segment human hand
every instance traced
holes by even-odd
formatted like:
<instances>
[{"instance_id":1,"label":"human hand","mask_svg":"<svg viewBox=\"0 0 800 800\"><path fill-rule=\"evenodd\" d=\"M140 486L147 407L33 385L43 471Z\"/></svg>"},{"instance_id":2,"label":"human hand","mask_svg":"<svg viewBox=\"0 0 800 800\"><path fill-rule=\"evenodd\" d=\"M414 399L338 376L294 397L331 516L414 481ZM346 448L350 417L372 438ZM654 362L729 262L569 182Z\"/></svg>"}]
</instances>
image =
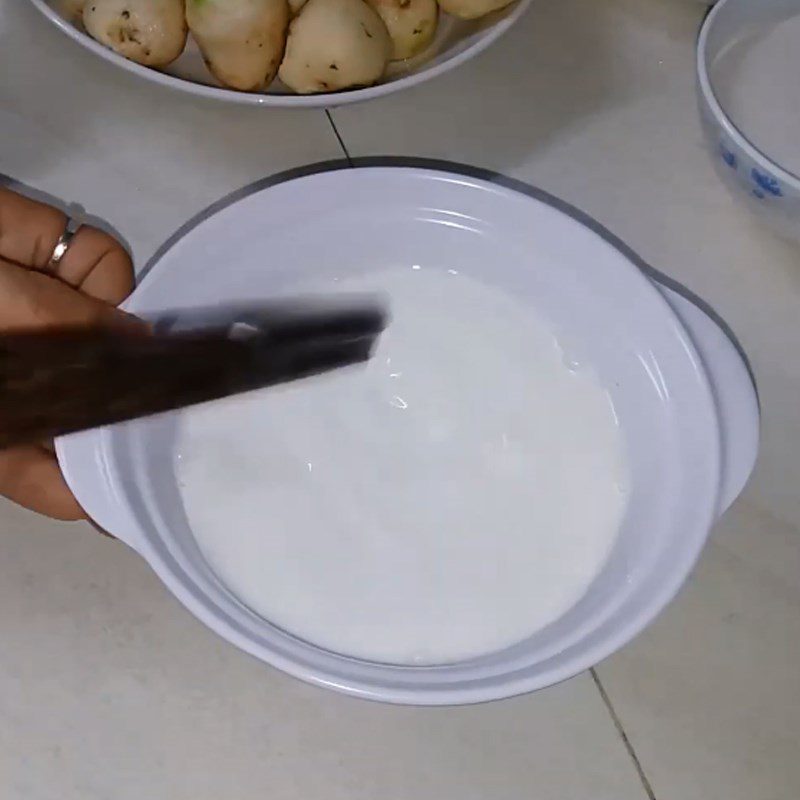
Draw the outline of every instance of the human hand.
<instances>
[{"instance_id":1,"label":"human hand","mask_svg":"<svg viewBox=\"0 0 800 800\"><path fill-rule=\"evenodd\" d=\"M0 187L0 332L72 326L138 329L143 325L139 320L115 308L133 289L133 270L129 256L115 238L91 226L81 226L73 237L67 250L56 266L49 263L55 247L66 226L67 218L61 211ZM71 493L61 473L50 442L0 450L0 494L28 508L56 519L69 520L85 519L86 515Z\"/></svg>"}]
</instances>

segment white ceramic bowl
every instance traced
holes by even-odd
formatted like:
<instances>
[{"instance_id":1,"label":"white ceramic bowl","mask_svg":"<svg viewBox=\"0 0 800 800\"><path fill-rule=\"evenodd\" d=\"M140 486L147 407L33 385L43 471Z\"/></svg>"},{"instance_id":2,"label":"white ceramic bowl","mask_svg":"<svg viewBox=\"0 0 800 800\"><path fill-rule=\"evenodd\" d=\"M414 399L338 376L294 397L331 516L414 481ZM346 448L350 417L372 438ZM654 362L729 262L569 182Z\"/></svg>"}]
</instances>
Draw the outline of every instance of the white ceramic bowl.
<instances>
[{"instance_id":1,"label":"white ceramic bowl","mask_svg":"<svg viewBox=\"0 0 800 800\"><path fill-rule=\"evenodd\" d=\"M719 0L704 22L698 41L697 58L697 74L700 111L707 142L718 172L727 186L756 214L782 235L800 240L800 176L795 175L757 147L748 137L748 132L737 127L722 104L719 91L715 87L712 68L716 60L743 37L800 14L800 0Z\"/></svg>"},{"instance_id":2,"label":"white ceramic bowl","mask_svg":"<svg viewBox=\"0 0 800 800\"><path fill-rule=\"evenodd\" d=\"M343 276L405 265L434 270L452 269L515 294L550 319L582 362L591 363L612 395L629 455L632 488L629 508L610 558L584 597L562 618L514 647L463 663L434 667L399 667L346 658L297 639L249 611L216 579L196 546L182 506L171 464L178 412L59 439L58 457L71 488L89 514L141 554L181 602L221 636L258 658L304 680L371 699L416 704L456 704L500 698L550 685L588 668L630 640L670 601L687 577L717 517L738 494L752 469L758 439L758 413L753 386L741 357L723 332L692 303L653 284L623 253L596 232L543 200L477 179L423 169L363 168L318 173L281 183L252 194L206 218L166 251L131 297L129 310L155 316L160 310L256 300L291 292L294 285L315 276Z\"/></svg>"},{"instance_id":3,"label":"white ceramic bowl","mask_svg":"<svg viewBox=\"0 0 800 800\"><path fill-rule=\"evenodd\" d=\"M479 54L517 22L531 4L533 0L518 0L508 7L479 20L467 22L442 14L435 40L427 51L409 62L392 64L386 79L378 85L349 91L311 95L298 95L290 92L276 80L265 93L245 93L221 88L207 70L198 49L190 37L185 52L178 60L162 71L142 66L126 59L98 43L62 13L59 0L30 0L44 15L71 39L107 61L147 80L167 88L208 98L246 105L277 107L334 107L380 97L417 85L452 69Z\"/></svg>"}]
</instances>

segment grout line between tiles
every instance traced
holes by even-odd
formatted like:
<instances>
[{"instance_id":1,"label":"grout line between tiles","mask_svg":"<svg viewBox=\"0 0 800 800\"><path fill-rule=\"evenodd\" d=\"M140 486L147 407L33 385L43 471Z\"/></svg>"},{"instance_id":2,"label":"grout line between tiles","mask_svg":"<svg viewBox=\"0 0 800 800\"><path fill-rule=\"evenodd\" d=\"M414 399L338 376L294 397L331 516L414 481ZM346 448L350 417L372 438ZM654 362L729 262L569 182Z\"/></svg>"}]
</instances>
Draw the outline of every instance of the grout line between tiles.
<instances>
[{"instance_id":1,"label":"grout line between tiles","mask_svg":"<svg viewBox=\"0 0 800 800\"><path fill-rule=\"evenodd\" d=\"M328 109L325 109L325 114L343 153L350 167L353 167L353 161L350 154L336 125L331 113Z\"/></svg>"},{"instance_id":2,"label":"grout line between tiles","mask_svg":"<svg viewBox=\"0 0 800 800\"><path fill-rule=\"evenodd\" d=\"M613 723L634 766L644 789L649 800L657 800L655 793L645 773L640 761L626 732L595 669L593 667L589 672L593 680L603 702L612 719Z\"/></svg>"}]
</instances>

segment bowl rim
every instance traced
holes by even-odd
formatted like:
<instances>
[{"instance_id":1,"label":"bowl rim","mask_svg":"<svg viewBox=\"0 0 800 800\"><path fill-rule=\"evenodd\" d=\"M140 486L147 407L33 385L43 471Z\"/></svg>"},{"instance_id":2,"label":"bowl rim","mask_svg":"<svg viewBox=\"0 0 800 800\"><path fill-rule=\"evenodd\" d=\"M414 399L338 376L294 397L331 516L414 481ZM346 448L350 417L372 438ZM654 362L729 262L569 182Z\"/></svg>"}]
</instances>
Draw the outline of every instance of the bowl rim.
<instances>
[{"instance_id":1,"label":"bowl rim","mask_svg":"<svg viewBox=\"0 0 800 800\"><path fill-rule=\"evenodd\" d=\"M125 58L94 40L63 16L45 0L29 0L57 28L72 40L101 58L141 78L163 87L207 99L254 107L305 108L333 108L357 103L388 95L417 85L451 70L482 52L509 30L532 5L533 0L517 0L509 13L484 32L484 36L461 52L434 66L422 68L394 81L354 90L310 95L243 92L199 83L144 66Z\"/></svg>"},{"instance_id":2,"label":"bowl rim","mask_svg":"<svg viewBox=\"0 0 800 800\"><path fill-rule=\"evenodd\" d=\"M700 30L696 52L696 70L699 88L703 100L715 119L735 145L746 153L750 159L760 164L773 175L791 187L800 193L800 177L779 164L752 142L735 124L725 111L714 90L712 81L709 74L709 57L708 46L710 34L718 20L736 0L719 0L706 17ZM798 12L800 12L800 2L798 2Z\"/></svg>"},{"instance_id":3,"label":"bowl rim","mask_svg":"<svg viewBox=\"0 0 800 800\"><path fill-rule=\"evenodd\" d=\"M604 633L581 653L572 653L567 664L555 664L535 676L513 673L499 683L475 681L465 686L440 686L422 689L406 685L378 684L368 676L359 675L343 678L265 646L237 630L221 617L217 609L197 599L191 586L184 583L177 568L161 555L147 536L139 536L133 545L173 595L195 616L211 629L244 652L303 681L364 699L400 704L436 706L469 704L502 699L534 691L570 678L598 663L632 639L657 616L676 594L695 564L706 542L715 518L718 498L721 438L719 419L707 371L687 329L661 292L613 238L608 239L544 195L532 197L522 193L525 202L541 203L553 211L571 217L573 223L591 233L596 242L635 282L641 294L661 312L689 362L703 411L713 423L708 436L717 444L708 455L710 471L715 474L716 494L698 510L697 532L693 541L687 544L670 578L625 620ZM86 447L105 473L119 514L134 516L109 454L111 441L108 429L56 441L57 452L71 486L77 490L71 479L81 478L69 465L71 451ZM506 200L519 200L520 190L481 178L427 167L378 167L364 166L334 170L358 181L357 175L401 173L400 177L455 182L501 195ZM298 184L319 179L318 172L288 182ZM139 286L143 289L156 275L152 270ZM174 244L158 258L157 265L163 265L166 254L174 249ZM272 187L256 191L260 195Z\"/></svg>"}]
</instances>

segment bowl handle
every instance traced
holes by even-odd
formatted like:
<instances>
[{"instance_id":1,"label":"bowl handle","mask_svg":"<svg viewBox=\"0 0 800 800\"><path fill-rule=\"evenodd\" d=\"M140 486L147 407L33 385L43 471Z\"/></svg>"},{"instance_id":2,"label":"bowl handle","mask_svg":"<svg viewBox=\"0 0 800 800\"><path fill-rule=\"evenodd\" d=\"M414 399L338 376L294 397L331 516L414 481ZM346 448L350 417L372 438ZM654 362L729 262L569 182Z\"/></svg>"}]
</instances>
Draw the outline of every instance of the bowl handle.
<instances>
[{"instance_id":1,"label":"bowl handle","mask_svg":"<svg viewBox=\"0 0 800 800\"><path fill-rule=\"evenodd\" d=\"M720 425L722 461L720 490L718 502L718 515L722 515L740 494L753 470L758 452L760 415L756 389L745 361L736 346L718 323L695 303L670 288L659 284L659 288L670 306L685 326L707 372L717 410Z\"/></svg>"},{"instance_id":2,"label":"bowl handle","mask_svg":"<svg viewBox=\"0 0 800 800\"><path fill-rule=\"evenodd\" d=\"M55 448L61 470L70 489L92 522L139 553L141 536L122 499L117 498L104 455L105 450L98 441L100 437L78 433L56 439ZM68 446L69 458L65 458L61 455Z\"/></svg>"}]
</instances>

